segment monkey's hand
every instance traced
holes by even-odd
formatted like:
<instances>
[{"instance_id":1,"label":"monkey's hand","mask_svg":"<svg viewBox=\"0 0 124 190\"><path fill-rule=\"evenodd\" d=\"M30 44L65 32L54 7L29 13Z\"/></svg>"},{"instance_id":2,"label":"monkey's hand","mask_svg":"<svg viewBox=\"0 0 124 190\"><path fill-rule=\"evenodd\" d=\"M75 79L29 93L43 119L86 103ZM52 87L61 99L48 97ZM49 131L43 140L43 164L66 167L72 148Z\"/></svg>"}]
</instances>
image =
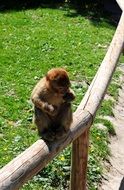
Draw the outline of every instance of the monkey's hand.
<instances>
[{"instance_id":1,"label":"monkey's hand","mask_svg":"<svg viewBox=\"0 0 124 190\"><path fill-rule=\"evenodd\" d=\"M75 95L73 91L70 91L66 93L63 97L63 98L65 101L66 102L70 102L74 100L75 99Z\"/></svg>"},{"instance_id":2,"label":"monkey's hand","mask_svg":"<svg viewBox=\"0 0 124 190\"><path fill-rule=\"evenodd\" d=\"M49 115L54 116L57 114L58 110L55 106L52 105L47 103L46 101L44 104L44 111L48 113Z\"/></svg>"}]
</instances>

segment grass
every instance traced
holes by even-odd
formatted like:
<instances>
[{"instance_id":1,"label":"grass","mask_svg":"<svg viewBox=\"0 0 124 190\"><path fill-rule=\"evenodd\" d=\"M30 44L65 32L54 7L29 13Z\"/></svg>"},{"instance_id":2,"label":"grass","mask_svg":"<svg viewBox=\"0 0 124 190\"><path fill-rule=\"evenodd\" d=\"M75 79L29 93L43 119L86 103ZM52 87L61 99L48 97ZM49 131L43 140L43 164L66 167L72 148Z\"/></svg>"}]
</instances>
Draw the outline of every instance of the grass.
<instances>
[{"instance_id":1,"label":"grass","mask_svg":"<svg viewBox=\"0 0 124 190\"><path fill-rule=\"evenodd\" d=\"M116 135L114 127L112 123L108 120L96 117L95 122L96 124L101 123L105 126L106 126L106 129L110 135Z\"/></svg>"},{"instance_id":2,"label":"grass","mask_svg":"<svg viewBox=\"0 0 124 190\"><path fill-rule=\"evenodd\" d=\"M30 100L30 95L33 88L36 83L50 68L57 67L64 67L70 72L70 79L74 81L72 86L76 94L76 100L72 106L75 111L88 87L82 82L90 83L96 72L106 52L108 46L112 38L115 28L106 22L107 21L103 18L98 22L91 22L88 18L78 15L75 17L69 16L70 12L68 10L60 9L44 9L36 8L38 9L33 9L18 11L11 11L3 13L0 13L0 48L0 86L0 116L1 114L0 123L0 167L2 167L28 147L38 139L37 131L32 124L32 106ZM24 185L23 190L38 190L45 189L49 190L58 189L67 189L69 183L70 161L70 147L68 147L44 169L28 183ZM102 169L100 162L106 158L109 152L107 147L108 139L108 133L100 130L93 127L91 131L91 139L89 152L88 181L89 190L96 190L101 177ZM111 106L114 105L110 102L104 102L99 114L100 115L107 114L111 114ZM110 90L114 96L115 89L114 91L115 86Z\"/></svg>"}]
</instances>

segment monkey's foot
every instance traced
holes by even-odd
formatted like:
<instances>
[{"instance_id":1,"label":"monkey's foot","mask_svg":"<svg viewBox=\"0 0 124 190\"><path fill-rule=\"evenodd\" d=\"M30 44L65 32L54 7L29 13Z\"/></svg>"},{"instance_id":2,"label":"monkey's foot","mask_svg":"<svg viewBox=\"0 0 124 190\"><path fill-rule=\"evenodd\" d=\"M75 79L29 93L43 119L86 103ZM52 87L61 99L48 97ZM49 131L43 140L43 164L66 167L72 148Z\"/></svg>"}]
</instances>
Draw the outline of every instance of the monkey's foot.
<instances>
[{"instance_id":1,"label":"monkey's foot","mask_svg":"<svg viewBox=\"0 0 124 190\"><path fill-rule=\"evenodd\" d=\"M51 131L44 131L46 132L39 133L39 135L43 140L48 141L50 142L55 140L55 133Z\"/></svg>"},{"instance_id":2,"label":"monkey's foot","mask_svg":"<svg viewBox=\"0 0 124 190\"><path fill-rule=\"evenodd\" d=\"M55 136L57 140L61 138L64 138L67 134L67 130L66 132L64 128L58 128L60 129L56 130L56 136Z\"/></svg>"}]
</instances>

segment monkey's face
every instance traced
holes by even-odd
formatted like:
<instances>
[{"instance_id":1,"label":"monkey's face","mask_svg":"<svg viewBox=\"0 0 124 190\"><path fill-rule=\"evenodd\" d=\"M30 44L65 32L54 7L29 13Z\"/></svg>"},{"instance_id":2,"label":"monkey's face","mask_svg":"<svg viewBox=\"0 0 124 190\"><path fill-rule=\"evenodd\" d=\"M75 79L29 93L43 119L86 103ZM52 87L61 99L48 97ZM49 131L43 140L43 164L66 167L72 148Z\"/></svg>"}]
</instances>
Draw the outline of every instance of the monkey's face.
<instances>
[{"instance_id":1,"label":"monkey's face","mask_svg":"<svg viewBox=\"0 0 124 190\"><path fill-rule=\"evenodd\" d=\"M63 95L67 93L69 88L68 87L60 86L57 87L56 85L54 86L53 84L53 88L54 88L56 92L63 96Z\"/></svg>"},{"instance_id":2,"label":"monkey's face","mask_svg":"<svg viewBox=\"0 0 124 190\"><path fill-rule=\"evenodd\" d=\"M70 83L69 78L67 72L63 69L59 68L61 69L54 69L50 70L47 74L47 79L49 82L49 84L54 91L62 95L66 94L70 86Z\"/></svg>"},{"instance_id":3,"label":"monkey's face","mask_svg":"<svg viewBox=\"0 0 124 190\"><path fill-rule=\"evenodd\" d=\"M51 81L51 85L53 89L53 90L62 95L65 95L63 94L67 93L68 90L70 86L69 78L68 77L64 77L60 75L59 75L55 78L53 78L55 79Z\"/></svg>"}]
</instances>

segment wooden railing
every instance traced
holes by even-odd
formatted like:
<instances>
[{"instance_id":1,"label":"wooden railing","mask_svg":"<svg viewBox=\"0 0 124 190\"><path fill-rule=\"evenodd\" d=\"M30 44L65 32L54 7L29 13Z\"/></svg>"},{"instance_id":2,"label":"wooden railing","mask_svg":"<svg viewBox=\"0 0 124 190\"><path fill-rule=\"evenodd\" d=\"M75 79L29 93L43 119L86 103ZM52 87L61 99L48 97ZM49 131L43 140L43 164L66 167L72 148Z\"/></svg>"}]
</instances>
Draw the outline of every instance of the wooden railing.
<instances>
[{"instance_id":1,"label":"wooden railing","mask_svg":"<svg viewBox=\"0 0 124 190\"><path fill-rule=\"evenodd\" d=\"M41 139L37 141L31 146L18 156L0 170L0 190L18 190L26 181L30 179L49 163L52 159L66 147L72 142L72 156L71 177L71 181L70 190L86 190L86 184L87 162L88 156L89 134L89 129L92 124L95 117L96 112L98 109L103 99L117 64L119 58L121 53L124 46L124 12L122 12L122 15L117 28L114 36L104 59L90 86L79 106L73 116L73 122L70 130L67 135L65 139L54 142L48 145ZM123 11L124 11L123 3L121 4L121 0L117 0Z\"/></svg>"}]
</instances>

